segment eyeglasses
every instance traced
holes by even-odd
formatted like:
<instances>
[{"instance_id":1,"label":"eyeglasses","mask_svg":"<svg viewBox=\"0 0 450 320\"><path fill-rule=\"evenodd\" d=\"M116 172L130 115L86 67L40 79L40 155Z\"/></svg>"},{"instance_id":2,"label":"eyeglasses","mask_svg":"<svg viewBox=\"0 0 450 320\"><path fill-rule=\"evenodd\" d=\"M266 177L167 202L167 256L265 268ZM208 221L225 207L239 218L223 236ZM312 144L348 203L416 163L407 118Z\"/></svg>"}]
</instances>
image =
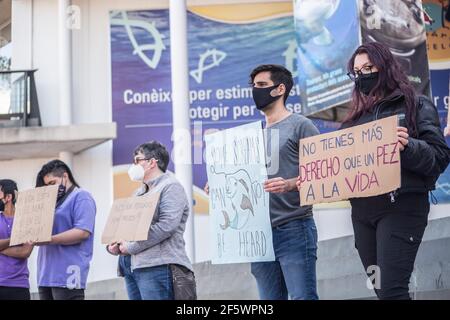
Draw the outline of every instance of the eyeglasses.
<instances>
[{"instance_id":1,"label":"eyeglasses","mask_svg":"<svg viewBox=\"0 0 450 320\"><path fill-rule=\"evenodd\" d=\"M140 163L140 162L145 160L146 161L151 160L148 158L140 158L136 157L133 159L133 163L136 164Z\"/></svg>"},{"instance_id":2,"label":"eyeglasses","mask_svg":"<svg viewBox=\"0 0 450 320\"><path fill-rule=\"evenodd\" d=\"M154 158L141 158L135 157L133 161L134 164L137 164L141 162L142 161L148 161L154 159L157 163L158 161L158 160Z\"/></svg>"},{"instance_id":3,"label":"eyeglasses","mask_svg":"<svg viewBox=\"0 0 450 320\"><path fill-rule=\"evenodd\" d=\"M372 72L373 65L367 65L358 70L356 70L352 72L348 72L347 75L352 81L355 81L359 76L365 74L363 75L371 74Z\"/></svg>"}]
</instances>

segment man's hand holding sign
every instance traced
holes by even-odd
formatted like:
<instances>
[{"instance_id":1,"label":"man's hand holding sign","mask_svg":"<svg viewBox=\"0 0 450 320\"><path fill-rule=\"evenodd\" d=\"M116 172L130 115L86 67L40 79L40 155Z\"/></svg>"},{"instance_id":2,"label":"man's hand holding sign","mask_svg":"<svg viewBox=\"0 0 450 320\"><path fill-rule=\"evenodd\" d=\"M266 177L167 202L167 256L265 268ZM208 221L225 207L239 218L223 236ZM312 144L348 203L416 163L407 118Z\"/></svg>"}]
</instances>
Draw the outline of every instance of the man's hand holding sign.
<instances>
[{"instance_id":1,"label":"man's hand holding sign","mask_svg":"<svg viewBox=\"0 0 450 320\"><path fill-rule=\"evenodd\" d=\"M269 179L264 182L264 190L265 192L276 193L283 193L292 191L296 189L296 178L290 179L285 179L281 177L277 177L275 178Z\"/></svg>"},{"instance_id":2,"label":"man's hand holding sign","mask_svg":"<svg viewBox=\"0 0 450 320\"><path fill-rule=\"evenodd\" d=\"M406 128L397 126L397 116L393 116L362 125L300 140L299 147L300 162L299 175L296 185L299 190L301 204L305 205L343 200L352 198L373 196L390 192L400 187L400 152L408 145L408 133Z\"/></svg>"}]
</instances>

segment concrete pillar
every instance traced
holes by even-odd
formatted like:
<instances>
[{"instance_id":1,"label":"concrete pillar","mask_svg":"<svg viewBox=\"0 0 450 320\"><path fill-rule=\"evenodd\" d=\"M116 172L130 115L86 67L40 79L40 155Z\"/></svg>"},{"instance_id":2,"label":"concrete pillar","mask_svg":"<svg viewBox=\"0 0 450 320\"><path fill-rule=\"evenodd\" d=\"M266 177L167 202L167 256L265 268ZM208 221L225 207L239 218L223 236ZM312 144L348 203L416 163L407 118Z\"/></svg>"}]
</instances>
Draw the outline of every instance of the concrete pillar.
<instances>
[{"instance_id":1,"label":"concrete pillar","mask_svg":"<svg viewBox=\"0 0 450 320\"><path fill-rule=\"evenodd\" d=\"M68 18L68 9L71 4L71 0L58 0L58 62L59 98L59 105L60 119L59 123L61 126L72 125L72 73L71 34L70 20ZM60 160L64 161L71 169L72 167L73 154L69 152L61 152L59 156Z\"/></svg>"},{"instance_id":2,"label":"concrete pillar","mask_svg":"<svg viewBox=\"0 0 450 320\"><path fill-rule=\"evenodd\" d=\"M175 164L175 173L185 190L190 203L190 215L186 226L185 237L187 253L193 263L195 261L195 251L194 214L192 209L193 199L193 192L192 187L193 185L192 174L190 120L189 113L189 90L187 32L187 9L185 0L170 0L170 31L172 94L173 125L174 131L173 135L174 147L172 158Z\"/></svg>"}]
</instances>

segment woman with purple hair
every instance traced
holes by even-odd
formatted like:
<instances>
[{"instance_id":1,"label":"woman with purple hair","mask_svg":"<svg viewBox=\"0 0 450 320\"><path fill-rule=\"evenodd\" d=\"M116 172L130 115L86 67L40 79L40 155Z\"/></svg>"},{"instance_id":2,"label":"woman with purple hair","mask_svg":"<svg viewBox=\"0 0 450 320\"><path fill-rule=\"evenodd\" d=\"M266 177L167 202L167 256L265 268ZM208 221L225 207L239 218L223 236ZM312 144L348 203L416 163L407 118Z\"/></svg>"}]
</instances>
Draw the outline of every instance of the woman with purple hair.
<instances>
[{"instance_id":1,"label":"woman with purple hair","mask_svg":"<svg viewBox=\"0 0 450 320\"><path fill-rule=\"evenodd\" d=\"M409 299L409 283L417 253L427 224L430 207L428 193L435 188L435 183L450 161L450 151L441 131L437 109L427 97L417 95L404 72L387 47L379 43L373 42L359 46L350 59L348 65L348 75L355 83L352 100L352 107L343 125L343 129L394 115L399 115L398 135L399 149L401 153L401 187L393 192L377 196L350 199L352 207L352 220L355 238L355 244L367 274L371 279L380 280L373 284L378 299Z\"/></svg>"}]
</instances>

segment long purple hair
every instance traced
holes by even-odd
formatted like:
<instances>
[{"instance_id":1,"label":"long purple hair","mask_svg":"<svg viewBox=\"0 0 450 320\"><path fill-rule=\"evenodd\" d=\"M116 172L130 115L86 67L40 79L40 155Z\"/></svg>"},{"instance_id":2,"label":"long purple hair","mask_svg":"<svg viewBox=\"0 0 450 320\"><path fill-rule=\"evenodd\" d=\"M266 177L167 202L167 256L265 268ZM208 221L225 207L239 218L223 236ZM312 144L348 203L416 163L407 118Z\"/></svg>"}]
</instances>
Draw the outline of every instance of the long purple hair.
<instances>
[{"instance_id":1,"label":"long purple hair","mask_svg":"<svg viewBox=\"0 0 450 320\"><path fill-rule=\"evenodd\" d=\"M396 90L401 91L405 98L406 112L405 118L411 136L416 136L416 116L417 112L416 101L416 93L414 88L409 81L405 73L386 45L376 42L371 42L359 46L353 54L348 63L347 68L349 72L353 72L354 68L354 60L357 55L365 53L367 54L372 64L377 67L379 74L377 83L368 96L363 96L359 90L355 87L352 94L352 107L343 123L352 122L358 119L364 112L373 109L376 103L381 99L390 95Z\"/></svg>"}]
</instances>

